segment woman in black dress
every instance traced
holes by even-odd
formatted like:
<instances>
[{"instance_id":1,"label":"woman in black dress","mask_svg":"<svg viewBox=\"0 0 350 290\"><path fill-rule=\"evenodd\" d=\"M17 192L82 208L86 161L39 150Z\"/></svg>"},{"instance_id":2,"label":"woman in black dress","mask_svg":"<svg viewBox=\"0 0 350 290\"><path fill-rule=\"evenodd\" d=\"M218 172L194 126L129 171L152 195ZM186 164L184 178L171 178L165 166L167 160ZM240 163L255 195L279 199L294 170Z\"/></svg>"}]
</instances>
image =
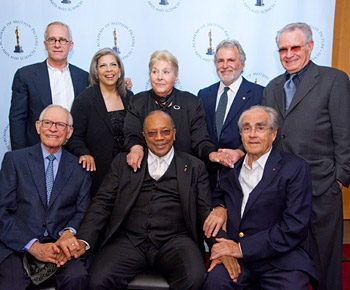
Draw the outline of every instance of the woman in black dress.
<instances>
[{"instance_id":1,"label":"woman in black dress","mask_svg":"<svg viewBox=\"0 0 350 290\"><path fill-rule=\"evenodd\" d=\"M90 193L91 197L96 193L103 179L109 168L111 162L115 155L121 151L124 140L123 128L127 105L132 92L125 89L124 70L123 64L120 58L112 49L105 48L98 51L94 56L91 62L90 68L89 87L76 98L72 106L71 112L74 120L74 129L73 134L68 144L68 150L79 157L79 161L86 170L91 172L92 180L92 184Z\"/></svg>"}]
</instances>

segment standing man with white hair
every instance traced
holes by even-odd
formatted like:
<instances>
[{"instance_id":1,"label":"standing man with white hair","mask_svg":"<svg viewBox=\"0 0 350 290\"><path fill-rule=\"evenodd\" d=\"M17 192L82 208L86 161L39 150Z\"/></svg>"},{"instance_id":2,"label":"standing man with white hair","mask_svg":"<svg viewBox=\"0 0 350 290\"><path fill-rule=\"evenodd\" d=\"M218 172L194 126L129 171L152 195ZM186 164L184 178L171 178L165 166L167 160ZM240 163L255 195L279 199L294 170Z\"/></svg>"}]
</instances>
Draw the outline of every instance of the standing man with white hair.
<instances>
[{"instance_id":1,"label":"standing man with white hair","mask_svg":"<svg viewBox=\"0 0 350 290\"><path fill-rule=\"evenodd\" d=\"M279 115L280 127L275 143L276 147L284 151L290 152L305 159L309 164L311 169L313 192L311 225L307 244L307 248L315 262L320 285L319 289L338 290L342 289L342 254L343 230L342 187L349 186L350 180L350 82L348 76L343 72L333 68L320 66L313 63L310 58L314 43L310 26L304 23L293 23L287 25L278 32L276 39L281 63L286 72L272 80L264 90L262 104L276 109Z\"/></svg>"}]
</instances>

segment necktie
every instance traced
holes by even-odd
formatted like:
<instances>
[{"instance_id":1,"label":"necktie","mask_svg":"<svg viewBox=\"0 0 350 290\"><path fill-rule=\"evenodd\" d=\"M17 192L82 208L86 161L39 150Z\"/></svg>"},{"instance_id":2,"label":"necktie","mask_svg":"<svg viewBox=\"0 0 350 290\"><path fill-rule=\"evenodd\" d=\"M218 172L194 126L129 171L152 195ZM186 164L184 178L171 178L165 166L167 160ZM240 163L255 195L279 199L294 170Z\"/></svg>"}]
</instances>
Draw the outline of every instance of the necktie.
<instances>
[{"instance_id":1,"label":"necktie","mask_svg":"<svg viewBox=\"0 0 350 290\"><path fill-rule=\"evenodd\" d=\"M296 86L294 80L297 75L295 74L291 74L289 79L285 82L284 87L286 98L286 105L285 110L287 111L289 107L294 96L296 90Z\"/></svg>"},{"instance_id":2,"label":"necktie","mask_svg":"<svg viewBox=\"0 0 350 290\"><path fill-rule=\"evenodd\" d=\"M152 172L152 175L153 179L157 180L163 175L163 171L161 169L161 165L163 161L163 158L158 158L157 156L156 162L156 166Z\"/></svg>"},{"instance_id":3,"label":"necktie","mask_svg":"<svg viewBox=\"0 0 350 290\"><path fill-rule=\"evenodd\" d=\"M47 200L47 205L49 205L51 193L54 181L53 162L56 158L54 155L50 155L46 157L49 161L49 163L46 170L46 182Z\"/></svg>"},{"instance_id":4,"label":"necktie","mask_svg":"<svg viewBox=\"0 0 350 290\"><path fill-rule=\"evenodd\" d=\"M225 87L223 92L220 98L216 112L216 126L218 139L220 136L224 121L228 99L228 95L227 93L229 89L229 87Z\"/></svg>"}]
</instances>

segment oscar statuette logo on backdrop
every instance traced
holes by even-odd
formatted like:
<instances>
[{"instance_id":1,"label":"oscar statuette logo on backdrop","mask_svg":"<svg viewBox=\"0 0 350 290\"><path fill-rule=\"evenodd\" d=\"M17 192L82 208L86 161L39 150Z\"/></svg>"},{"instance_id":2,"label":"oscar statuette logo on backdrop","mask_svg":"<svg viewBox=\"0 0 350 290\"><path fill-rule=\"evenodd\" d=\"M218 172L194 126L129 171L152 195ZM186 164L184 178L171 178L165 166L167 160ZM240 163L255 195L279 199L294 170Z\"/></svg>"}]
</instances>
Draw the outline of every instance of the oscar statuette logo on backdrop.
<instances>
[{"instance_id":1,"label":"oscar statuette logo on backdrop","mask_svg":"<svg viewBox=\"0 0 350 290\"><path fill-rule=\"evenodd\" d=\"M99 29L96 42L97 44L97 48L100 49L107 47L111 48L118 53L122 60L126 59L128 57L133 53L135 45L135 37L132 29L125 24L121 22L109 22Z\"/></svg>"},{"instance_id":2,"label":"oscar statuette logo on backdrop","mask_svg":"<svg viewBox=\"0 0 350 290\"><path fill-rule=\"evenodd\" d=\"M183 0L147 0L148 3L151 8L159 12L166 13L172 12L173 11L179 7L182 1Z\"/></svg>"},{"instance_id":3,"label":"oscar statuette logo on backdrop","mask_svg":"<svg viewBox=\"0 0 350 290\"><path fill-rule=\"evenodd\" d=\"M50 3L56 8L61 11L65 11L69 12L74 11L79 8L80 8L84 1L85 0L49 0Z\"/></svg>"},{"instance_id":4,"label":"oscar statuette logo on backdrop","mask_svg":"<svg viewBox=\"0 0 350 290\"><path fill-rule=\"evenodd\" d=\"M250 12L258 14L268 13L269 12L276 6L277 0L242 0L244 5Z\"/></svg>"},{"instance_id":5,"label":"oscar statuette logo on backdrop","mask_svg":"<svg viewBox=\"0 0 350 290\"><path fill-rule=\"evenodd\" d=\"M38 37L35 28L31 24L26 22L22 20L13 20L1 25L0 34L0 49L2 53L11 59L18 61L22 61L26 60L35 54L37 50L38 44Z\"/></svg>"},{"instance_id":6,"label":"oscar statuette logo on backdrop","mask_svg":"<svg viewBox=\"0 0 350 290\"><path fill-rule=\"evenodd\" d=\"M227 31L224 27L219 24L215 23L208 23L200 26L194 33L192 39L192 47L196 55L202 60L206 62L212 62L214 58L213 57L215 53L215 49L217 44L224 39L228 39L229 35Z\"/></svg>"}]
</instances>

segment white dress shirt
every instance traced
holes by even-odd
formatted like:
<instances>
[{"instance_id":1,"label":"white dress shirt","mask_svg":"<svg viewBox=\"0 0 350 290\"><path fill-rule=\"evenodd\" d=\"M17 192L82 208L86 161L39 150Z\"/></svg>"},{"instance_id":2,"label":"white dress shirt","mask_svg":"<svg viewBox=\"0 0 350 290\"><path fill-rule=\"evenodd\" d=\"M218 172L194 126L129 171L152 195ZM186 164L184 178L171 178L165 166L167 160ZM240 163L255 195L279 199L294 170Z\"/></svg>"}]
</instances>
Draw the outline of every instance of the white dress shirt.
<instances>
[{"instance_id":1,"label":"white dress shirt","mask_svg":"<svg viewBox=\"0 0 350 290\"><path fill-rule=\"evenodd\" d=\"M228 87L230 88L227 93L228 97L228 101L227 104L224 119L224 123L230 109L238 90L242 82L242 76L238 76L240 77ZM216 100L216 104L215 111L217 110L218 104L221 96L224 91L225 85L222 83L224 82L220 82Z\"/></svg>"},{"instance_id":2,"label":"white dress shirt","mask_svg":"<svg viewBox=\"0 0 350 290\"><path fill-rule=\"evenodd\" d=\"M147 157L148 168L149 174L150 174L152 178L157 179L153 177L152 174L157 166L157 159L161 158L160 169L161 173L162 172L160 176L162 176L167 170L174 156L174 148L172 147L170 151L165 155L161 157L159 157L153 153L149 150L148 151L148 159Z\"/></svg>"},{"instance_id":3,"label":"white dress shirt","mask_svg":"<svg viewBox=\"0 0 350 290\"><path fill-rule=\"evenodd\" d=\"M70 111L72 104L74 100L74 90L72 81L69 68L68 62L67 65L62 71L49 65L47 61L47 63L52 97L52 104L60 105Z\"/></svg>"},{"instance_id":4,"label":"white dress shirt","mask_svg":"<svg viewBox=\"0 0 350 290\"><path fill-rule=\"evenodd\" d=\"M243 195L243 199L241 207L241 217L242 217L251 191L253 190L260 181L263 175L265 165L272 148L268 152L263 155L257 160L252 163L252 168L249 167L248 162L248 154L245 156L239 176L239 181L242 189Z\"/></svg>"}]
</instances>

